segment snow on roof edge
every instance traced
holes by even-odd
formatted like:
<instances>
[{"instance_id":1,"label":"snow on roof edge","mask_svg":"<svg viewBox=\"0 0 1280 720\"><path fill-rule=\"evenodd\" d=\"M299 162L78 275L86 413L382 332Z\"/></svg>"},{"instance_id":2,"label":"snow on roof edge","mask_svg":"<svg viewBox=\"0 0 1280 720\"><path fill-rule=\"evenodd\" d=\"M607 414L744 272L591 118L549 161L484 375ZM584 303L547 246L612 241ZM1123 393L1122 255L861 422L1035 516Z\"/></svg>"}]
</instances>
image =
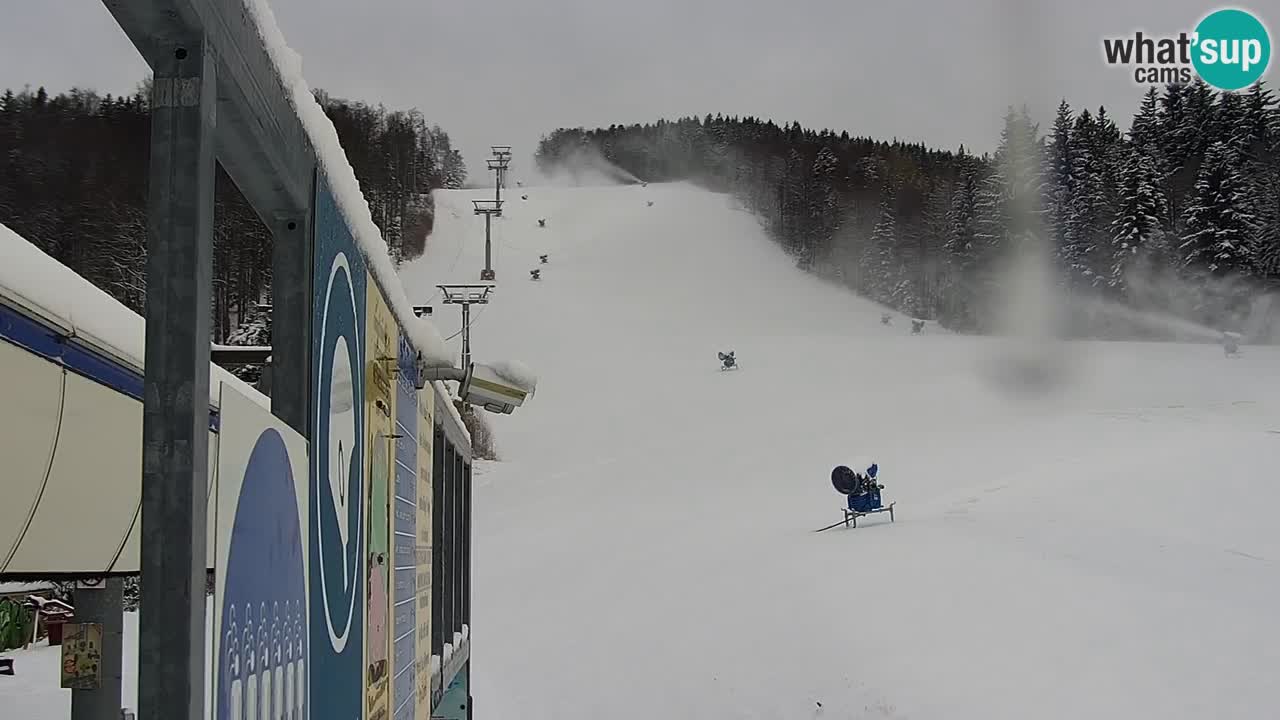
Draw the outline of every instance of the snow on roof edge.
<instances>
[{"instance_id":1,"label":"snow on roof edge","mask_svg":"<svg viewBox=\"0 0 1280 720\"><path fill-rule=\"evenodd\" d=\"M386 298L393 314L411 343L429 367L453 367L452 357L446 352L443 337L431 322L416 315L391 260L381 233L374 222L353 169L341 145L335 128L312 93L302 74L300 57L287 43L266 0L244 0L249 14L285 87L287 98L296 111L313 146L318 164L328 178L338 207L351 229L357 244L370 267L376 283Z\"/></svg>"},{"instance_id":2,"label":"snow on roof edge","mask_svg":"<svg viewBox=\"0 0 1280 720\"><path fill-rule=\"evenodd\" d=\"M54 258L4 224L0 222L0 288L49 321L59 323L97 349L142 373L145 362L145 319L112 296ZM270 409L269 398L221 367L210 363L210 405L220 407L220 384L229 385L264 408Z\"/></svg>"}]
</instances>

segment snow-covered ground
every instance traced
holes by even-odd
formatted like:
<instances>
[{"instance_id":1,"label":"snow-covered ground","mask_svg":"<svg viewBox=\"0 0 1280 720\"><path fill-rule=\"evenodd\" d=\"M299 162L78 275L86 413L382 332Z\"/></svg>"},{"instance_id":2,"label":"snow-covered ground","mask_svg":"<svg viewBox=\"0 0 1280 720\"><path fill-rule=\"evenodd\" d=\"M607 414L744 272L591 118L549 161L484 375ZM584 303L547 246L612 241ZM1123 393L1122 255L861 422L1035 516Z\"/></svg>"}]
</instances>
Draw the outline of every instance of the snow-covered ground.
<instances>
[{"instance_id":1,"label":"snow-covered ground","mask_svg":"<svg viewBox=\"0 0 1280 720\"><path fill-rule=\"evenodd\" d=\"M1054 351L1070 371L1055 392L1032 395L998 379L1007 367L1003 341L954 336L932 328L913 338L904 317L882 327L879 308L797 271L729 199L680 185L511 189L493 251L500 284L491 305L473 312L476 359L520 358L539 373L538 393L512 416L490 417L504 461L477 467L473 674L478 717L502 719L909 718L913 720L1272 718L1280 704L1280 536L1273 517L1280 498L1275 469L1280 450L1280 351L1249 347L1234 361L1213 345L1078 343ZM427 257L401 270L412 302L433 301L435 282L476 281L483 259L483 223L469 203L491 191L441 192ZM69 717L69 692L57 688L57 650L19 653L19 676L0 678L0 717L53 720ZM811 531L841 517L829 470L858 456L877 460L899 520L873 519L858 530ZM135 706L136 623L127 620L125 705ZM455 307L436 305L436 325L451 334L461 320ZM735 349L743 369L721 373L716 352Z\"/></svg>"},{"instance_id":2,"label":"snow-covered ground","mask_svg":"<svg viewBox=\"0 0 1280 720\"><path fill-rule=\"evenodd\" d=\"M955 336L932 328L910 337L906 317L881 326L880 308L795 270L732 200L682 185L510 189L493 250L499 285L491 305L472 311L475 359L520 358L540 372L539 392L511 417L491 417L503 462L480 466L476 490L473 682L478 714L491 718L982 718L1267 718L1280 706L1280 536L1273 517L1280 495L1274 468L1280 452L1280 351L1251 347L1231 361L1213 344L1076 343L1052 351L1068 368L1062 384L1046 394L1021 391L1005 378L1005 341ZM442 191L426 258L401 269L412 302L431 301L437 282L475 281L483 262L483 222L469 202L493 191ZM841 518L829 470L857 455L879 461L887 497L899 503L896 524L876 518L857 530L811 531ZM447 336L461 323L457 309L436 304L435 322ZM743 369L721 373L716 352L734 349Z\"/></svg>"}]
</instances>

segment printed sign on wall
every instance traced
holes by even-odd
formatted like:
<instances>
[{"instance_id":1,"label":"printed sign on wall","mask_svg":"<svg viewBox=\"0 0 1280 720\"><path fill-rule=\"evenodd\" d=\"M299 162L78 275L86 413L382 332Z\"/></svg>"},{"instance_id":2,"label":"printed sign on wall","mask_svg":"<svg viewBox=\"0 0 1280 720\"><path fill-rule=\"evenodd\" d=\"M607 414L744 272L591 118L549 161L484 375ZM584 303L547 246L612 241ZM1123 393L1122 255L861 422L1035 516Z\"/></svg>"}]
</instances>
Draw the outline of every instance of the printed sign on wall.
<instances>
[{"instance_id":1,"label":"printed sign on wall","mask_svg":"<svg viewBox=\"0 0 1280 720\"><path fill-rule=\"evenodd\" d=\"M428 384L425 389L416 393L418 416L416 426L417 461L416 528L416 554L417 576L415 585L417 630L416 637L416 720L429 720L432 708L430 662L432 643L431 633L432 607L431 601L432 587L432 458L433 418L435 394L432 386Z\"/></svg>"},{"instance_id":2,"label":"printed sign on wall","mask_svg":"<svg viewBox=\"0 0 1280 720\"><path fill-rule=\"evenodd\" d=\"M307 689L309 641L307 626L307 583L308 557L305 547L308 520L306 501L308 478L306 440L262 407L225 384L220 397L221 426L217 462L219 482L211 515L215 521L214 674L213 717L217 720L238 720L242 718L282 718L304 720L310 712Z\"/></svg>"},{"instance_id":3,"label":"printed sign on wall","mask_svg":"<svg viewBox=\"0 0 1280 720\"><path fill-rule=\"evenodd\" d=\"M395 445L393 515L393 671L392 687L394 720L415 720L417 647L416 578L418 570L416 546L418 449L417 432L418 415L416 383L416 355L406 338L400 337L397 349L397 358L395 414L396 418Z\"/></svg>"},{"instance_id":4,"label":"printed sign on wall","mask_svg":"<svg viewBox=\"0 0 1280 720\"><path fill-rule=\"evenodd\" d=\"M394 425L392 374L395 368L398 336L394 319L376 283L370 276L367 282L367 326L365 367L366 399L365 409L368 431L367 525L366 576L367 620L366 679L366 716L368 720L389 720L391 586L392 568L389 489L391 483Z\"/></svg>"},{"instance_id":5,"label":"printed sign on wall","mask_svg":"<svg viewBox=\"0 0 1280 720\"><path fill-rule=\"evenodd\" d=\"M365 539L364 533L365 417L364 409L365 319L367 274L364 260L321 172L318 176L315 212L312 336L312 420L309 508L309 608L311 651L311 705L324 708L325 720L360 720L363 716L364 699Z\"/></svg>"}]
</instances>

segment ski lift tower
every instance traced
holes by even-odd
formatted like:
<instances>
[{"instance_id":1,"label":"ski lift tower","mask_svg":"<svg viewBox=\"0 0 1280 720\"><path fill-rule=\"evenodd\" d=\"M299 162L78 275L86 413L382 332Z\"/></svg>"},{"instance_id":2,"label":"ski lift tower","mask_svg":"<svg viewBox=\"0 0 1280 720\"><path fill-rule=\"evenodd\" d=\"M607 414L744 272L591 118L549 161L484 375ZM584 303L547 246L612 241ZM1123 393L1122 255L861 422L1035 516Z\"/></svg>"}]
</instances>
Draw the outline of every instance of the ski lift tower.
<instances>
[{"instance_id":1,"label":"ski lift tower","mask_svg":"<svg viewBox=\"0 0 1280 720\"><path fill-rule=\"evenodd\" d=\"M477 304L488 304L490 295L494 288L493 283L463 283L461 284L442 284L437 286L443 294L442 303L460 305L462 309L462 349L461 367L464 372L470 367L471 360L470 341L470 306Z\"/></svg>"},{"instance_id":2,"label":"ski lift tower","mask_svg":"<svg viewBox=\"0 0 1280 720\"><path fill-rule=\"evenodd\" d=\"M505 185L505 176L508 169L511 157L511 146L500 145L490 146L493 153L493 157L487 160L488 168L495 171L495 200L501 201L501 190Z\"/></svg>"},{"instance_id":3,"label":"ski lift tower","mask_svg":"<svg viewBox=\"0 0 1280 720\"><path fill-rule=\"evenodd\" d=\"M473 200L474 214L485 216L485 266L481 273L481 281L491 282L496 280L496 275L492 267L491 256L491 220L493 216L502 217L502 200Z\"/></svg>"}]
</instances>

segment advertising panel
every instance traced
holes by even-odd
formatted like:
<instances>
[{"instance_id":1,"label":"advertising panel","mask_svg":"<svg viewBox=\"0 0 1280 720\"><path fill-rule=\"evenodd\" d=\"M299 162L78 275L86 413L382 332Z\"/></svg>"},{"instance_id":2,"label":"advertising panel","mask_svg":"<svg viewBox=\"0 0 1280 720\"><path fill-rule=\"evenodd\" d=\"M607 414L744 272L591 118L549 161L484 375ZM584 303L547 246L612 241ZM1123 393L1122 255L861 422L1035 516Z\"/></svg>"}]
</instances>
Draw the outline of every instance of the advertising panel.
<instances>
[{"instance_id":1,"label":"advertising panel","mask_svg":"<svg viewBox=\"0 0 1280 720\"><path fill-rule=\"evenodd\" d=\"M416 557L417 573L415 589L416 595L416 677L415 720L429 720L431 713L431 677L430 672L432 605L432 484L431 467L435 393L429 384L424 390L417 392L416 443L417 447L416 532Z\"/></svg>"},{"instance_id":2,"label":"advertising panel","mask_svg":"<svg viewBox=\"0 0 1280 720\"><path fill-rule=\"evenodd\" d=\"M364 713L365 532L365 426L363 369L366 355L365 321L367 272L363 258L322 173L318 177L315 210L312 336L312 412L309 487L309 536L310 705L324 708L326 720L360 720Z\"/></svg>"},{"instance_id":3,"label":"advertising panel","mask_svg":"<svg viewBox=\"0 0 1280 720\"><path fill-rule=\"evenodd\" d=\"M390 712L391 582L394 564L390 546L391 541L389 492L393 469L394 435L394 392L392 375L397 361L398 334L394 318L372 276L367 279L367 329L364 371L368 462L365 488L367 505L366 530L367 543L365 555L367 572L365 577L367 606L365 670L367 720L388 720Z\"/></svg>"},{"instance_id":4,"label":"advertising panel","mask_svg":"<svg viewBox=\"0 0 1280 720\"><path fill-rule=\"evenodd\" d=\"M392 687L394 720L415 720L417 678L415 672L417 660L416 634L418 629L416 608L417 544L417 490L418 454L417 426L418 418L415 353L406 337L401 337L397 347L395 387L395 437L393 519L393 671Z\"/></svg>"},{"instance_id":5,"label":"advertising panel","mask_svg":"<svg viewBox=\"0 0 1280 720\"><path fill-rule=\"evenodd\" d=\"M307 620L307 583L309 558L305 549L308 521L306 500L308 483L306 440L262 407L225 384L220 399L222 422L218 448L218 486L210 516L215 524L215 588L213 606L213 719L224 720L259 717L304 720L310 712L307 688L310 642Z\"/></svg>"}]
</instances>

